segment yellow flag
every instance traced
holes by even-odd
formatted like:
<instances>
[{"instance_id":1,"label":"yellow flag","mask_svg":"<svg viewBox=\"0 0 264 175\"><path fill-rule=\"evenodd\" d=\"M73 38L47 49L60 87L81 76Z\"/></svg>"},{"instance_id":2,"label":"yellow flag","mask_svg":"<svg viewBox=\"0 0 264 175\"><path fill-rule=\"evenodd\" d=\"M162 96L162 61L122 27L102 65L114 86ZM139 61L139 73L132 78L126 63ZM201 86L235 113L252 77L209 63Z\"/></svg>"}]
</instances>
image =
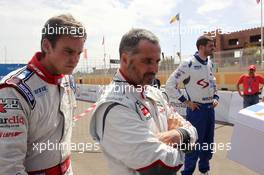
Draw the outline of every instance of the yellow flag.
<instances>
[{"instance_id":1,"label":"yellow flag","mask_svg":"<svg viewBox=\"0 0 264 175\"><path fill-rule=\"evenodd\" d=\"M178 12L178 14L172 17L170 21L170 25L171 24L175 22L180 20L180 14Z\"/></svg>"}]
</instances>

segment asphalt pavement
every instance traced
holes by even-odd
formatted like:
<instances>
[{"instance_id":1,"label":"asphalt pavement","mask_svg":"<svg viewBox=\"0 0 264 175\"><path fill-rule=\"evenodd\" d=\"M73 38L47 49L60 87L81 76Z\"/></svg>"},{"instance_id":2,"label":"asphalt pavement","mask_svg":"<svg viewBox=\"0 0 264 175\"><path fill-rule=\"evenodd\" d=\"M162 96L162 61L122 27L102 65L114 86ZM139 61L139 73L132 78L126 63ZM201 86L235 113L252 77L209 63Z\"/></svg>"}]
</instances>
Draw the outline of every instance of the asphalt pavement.
<instances>
[{"instance_id":1,"label":"asphalt pavement","mask_svg":"<svg viewBox=\"0 0 264 175\"><path fill-rule=\"evenodd\" d=\"M90 113L88 113L77 121L75 123L73 130L73 138L72 142L74 143L75 147L73 147L72 156L72 162L73 170L75 175L108 175L109 171L107 163L100 149L98 144L93 141L89 134ZM222 123L217 122L215 128L215 141L217 149L211 161L211 169L210 174L213 175L256 175L258 174L245 167L231 160L227 159L227 150L231 148L232 150L232 145L230 145L230 142L233 130L233 126ZM78 105L77 109L75 113L78 114L83 113L86 109L92 105L92 103L78 101ZM197 169L193 175L198 175L200 174Z\"/></svg>"}]
</instances>

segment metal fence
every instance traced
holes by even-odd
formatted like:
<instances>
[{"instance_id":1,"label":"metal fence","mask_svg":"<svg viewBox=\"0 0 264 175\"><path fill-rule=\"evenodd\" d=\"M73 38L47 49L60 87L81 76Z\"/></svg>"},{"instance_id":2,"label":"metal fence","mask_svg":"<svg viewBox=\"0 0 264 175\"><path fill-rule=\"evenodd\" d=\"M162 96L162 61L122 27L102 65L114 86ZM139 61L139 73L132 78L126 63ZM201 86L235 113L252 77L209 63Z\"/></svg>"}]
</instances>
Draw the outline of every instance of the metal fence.
<instances>
[{"instance_id":1,"label":"metal fence","mask_svg":"<svg viewBox=\"0 0 264 175\"><path fill-rule=\"evenodd\" d=\"M219 72L238 72L245 71L249 65L253 64L256 65L256 66L259 71L261 67L261 63L260 48L258 47L249 47L251 48L242 49L232 50L217 52L214 53L213 59L212 59L216 67L218 73Z\"/></svg>"},{"instance_id":2,"label":"metal fence","mask_svg":"<svg viewBox=\"0 0 264 175\"><path fill-rule=\"evenodd\" d=\"M215 72L242 72L247 69L248 65L252 64L256 65L257 69L261 71L261 64L260 47L251 47L251 48L232 50L217 52L215 52L211 58L215 66ZM75 73L79 75L108 75L110 76L114 74L119 66L118 64L111 64L109 60L103 61L103 59L96 59L90 58L87 60L81 59L77 69L75 69ZM178 67L179 63L179 58L166 57L161 59L159 66L159 75L168 75ZM182 55L182 60L186 59L192 55Z\"/></svg>"},{"instance_id":3,"label":"metal fence","mask_svg":"<svg viewBox=\"0 0 264 175\"><path fill-rule=\"evenodd\" d=\"M103 59L91 58L87 59L81 59L74 73L76 74L83 75L112 75L115 73L119 66L119 64L115 63L110 63L110 60L103 61ZM179 63L178 59L177 59L170 57L165 57L167 58L162 58L159 65L159 71L163 71L161 72L167 71L174 70L178 67ZM188 56L184 56L184 59L190 56L191 55L186 55Z\"/></svg>"}]
</instances>

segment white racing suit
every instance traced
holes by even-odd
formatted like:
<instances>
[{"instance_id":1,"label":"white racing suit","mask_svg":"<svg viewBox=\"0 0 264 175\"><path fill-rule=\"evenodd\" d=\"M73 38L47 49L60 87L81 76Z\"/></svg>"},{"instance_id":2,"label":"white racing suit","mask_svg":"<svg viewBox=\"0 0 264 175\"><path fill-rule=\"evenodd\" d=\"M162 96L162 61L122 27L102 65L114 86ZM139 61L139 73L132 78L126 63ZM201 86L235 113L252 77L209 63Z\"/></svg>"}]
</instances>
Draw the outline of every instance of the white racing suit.
<instances>
[{"instance_id":1,"label":"white racing suit","mask_svg":"<svg viewBox=\"0 0 264 175\"><path fill-rule=\"evenodd\" d=\"M69 148L71 138L73 109L76 104L74 92L74 83L72 77L65 75L53 76L47 73L40 64L37 59L41 54L37 52L28 65L11 73L2 79L0 83L0 172L1 175L25 175L29 174L48 175L60 175L65 174L70 175L72 174L69 157L71 152Z\"/></svg>"},{"instance_id":2,"label":"white racing suit","mask_svg":"<svg viewBox=\"0 0 264 175\"><path fill-rule=\"evenodd\" d=\"M95 140L100 142L103 152L107 159L110 168L111 174L116 175L172 175L176 173L184 162L184 155L183 151L174 148L159 141L156 135L162 132L168 131L168 117L172 115L178 116L183 124L182 128L187 131L190 137L190 142L194 143L196 141L197 137L196 129L188 122L179 116L176 112L171 109L166 101L163 97L161 91L156 88L149 86L143 91L128 84L120 71L118 71L109 87L105 91L99 100L96 105L96 109L93 111L90 126L90 133Z\"/></svg>"},{"instance_id":3,"label":"white racing suit","mask_svg":"<svg viewBox=\"0 0 264 175\"><path fill-rule=\"evenodd\" d=\"M186 60L185 59L181 65L171 74L166 83L166 92L170 98L175 98L183 102L187 99L195 102L203 104L208 103L212 103L214 99L220 99L216 94L217 88L216 90L216 85L215 78L213 74L213 66L210 60L202 61L196 53L194 56ZM179 88L179 84L183 82L186 91L187 97L182 94Z\"/></svg>"},{"instance_id":4,"label":"white racing suit","mask_svg":"<svg viewBox=\"0 0 264 175\"><path fill-rule=\"evenodd\" d=\"M182 171L182 175L188 175L193 174L195 169L197 161L199 157L199 171L204 173L210 170L209 161L212 157L213 150L211 145L214 143L214 135L215 115L213 101L220 99L216 94L216 88L215 79L213 73L213 66L210 60L202 60L197 53L192 57L184 61L171 75L167 81L166 86L167 93L170 98L176 98L182 102L186 101L187 99L198 104L199 108L193 111L189 108L187 108L186 113L187 114L186 118L197 130L199 137L197 143L201 145L208 145L210 149L196 149L191 153L186 155L185 160L185 164L184 171ZM183 82L186 91L187 97L182 94L179 88L179 84Z\"/></svg>"}]
</instances>

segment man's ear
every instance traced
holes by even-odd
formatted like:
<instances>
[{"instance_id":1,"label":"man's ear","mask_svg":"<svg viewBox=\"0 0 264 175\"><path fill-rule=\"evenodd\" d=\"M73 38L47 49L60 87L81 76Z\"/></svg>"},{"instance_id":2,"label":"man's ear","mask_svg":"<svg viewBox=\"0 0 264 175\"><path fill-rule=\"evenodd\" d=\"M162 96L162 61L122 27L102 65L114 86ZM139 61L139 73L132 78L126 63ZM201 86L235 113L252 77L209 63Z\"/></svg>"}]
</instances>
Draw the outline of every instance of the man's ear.
<instances>
[{"instance_id":1,"label":"man's ear","mask_svg":"<svg viewBox=\"0 0 264 175\"><path fill-rule=\"evenodd\" d=\"M121 54L121 59L120 57L121 64L126 65L128 64L128 54L124 53Z\"/></svg>"},{"instance_id":2,"label":"man's ear","mask_svg":"<svg viewBox=\"0 0 264 175\"><path fill-rule=\"evenodd\" d=\"M201 50L201 46L203 45L199 45L198 50L199 52Z\"/></svg>"},{"instance_id":3,"label":"man's ear","mask_svg":"<svg viewBox=\"0 0 264 175\"><path fill-rule=\"evenodd\" d=\"M49 40L45 38L46 39L43 39L42 43L42 47L45 53L50 53L52 45L51 47L51 44Z\"/></svg>"},{"instance_id":4,"label":"man's ear","mask_svg":"<svg viewBox=\"0 0 264 175\"><path fill-rule=\"evenodd\" d=\"M200 45L199 48L199 50L205 50L206 46L207 45Z\"/></svg>"}]
</instances>

